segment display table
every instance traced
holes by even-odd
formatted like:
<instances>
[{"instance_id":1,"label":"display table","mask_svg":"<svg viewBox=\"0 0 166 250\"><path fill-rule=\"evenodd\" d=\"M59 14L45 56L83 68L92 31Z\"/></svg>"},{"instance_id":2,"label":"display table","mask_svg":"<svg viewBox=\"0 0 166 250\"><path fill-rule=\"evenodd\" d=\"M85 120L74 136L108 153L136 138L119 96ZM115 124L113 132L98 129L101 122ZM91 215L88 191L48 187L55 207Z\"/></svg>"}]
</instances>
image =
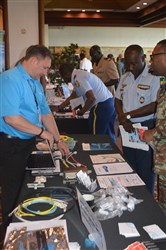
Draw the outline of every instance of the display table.
<instances>
[{"instance_id":1,"label":"display table","mask_svg":"<svg viewBox=\"0 0 166 250\"><path fill-rule=\"evenodd\" d=\"M73 117L72 112L60 112L56 113L56 109L55 106L57 106L61 104L65 99L58 97L52 96L54 97L51 97L47 98L48 103L53 114L58 127L60 133L71 134L69 133L82 134L87 134L89 133L88 122L88 112L83 116L77 116Z\"/></svg>"},{"instance_id":2,"label":"display table","mask_svg":"<svg viewBox=\"0 0 166 250\"><path fill-rule=\"evenodd\" d=\"M133 212L125 211L121 217L117 217L103 221L101 223L104 233L108 250L121 250L126 248L130 244L136 241L147 241L151 240L148 234L144 231L143 226L151 225L152 224L157 224L164 232L166 229L166 218L164 214L149 192L146 190L145 186L139 186L135 187L129 187L128 189L133 195L136 199L142 199L143 203L137 204ZM88 156L94 154L118 153L120 152L118 148L112 142L107 136L95 135L97 136L87 135L69 135L78 141L77 142L74 150L78 151L74 158L79 162L85 164L93 172L89 175L94 179L96 175L95 175L90 157ZM69 239L70 242L77 242L81 245L81 249L85 249L83 243L88 234L88 233L81 221L77 202L76 201L74 207L67 212L62 219L66 219L67 223ZM118 225L119 222L130 222L134 223L136 227L140 234L140 237L126 238L119 234ZM111 151L82 151L82 143L89 143L91 142L96 143L104 143L108 142L111 143L112 149ZM31 176L29 172L27 172L23 187L20 191L20 195L18 203L22 202L26 198L33 192L39 192L39 190L33 190L27 188L27 183L34 181L34 177ZM57 186L65 186L63 183L63 176L55 176L47 179L46 187ZM156 243L159 249L166 249L166 241L160 241ZM13 221L18 221L14 216ZM73 189L75 186L73 184Z\"/></svg>"},{"instance_id":3,"label":"display table","mask_svg":"<svg viewBox=\"0 0 166 250\"><path fill-rule=\"evenodd\" d=\"M88 134L88 119L86 118L79 117L79 118L59 117L55 117L55 120L58 127L60 133L69 134L73 133L78 134Z\"/></svg>"},{"instance_id":4,"label":"display table","mask_svg":"<svg viewBox=\"0 0 166 250\"><path fill-rule=\"evenodd\" d=\"M60 133L71 134L69 133L80 134L87 134L89 133L88 122L88 112L83 116L77 116L73 117L72 112L65 112L61 113L61 112L56 113L56 109L55 106L57 106L61 104L65 99L62 97L55 96L55 92L54 89L47 89L46 91L46 95L47 101L54 116Z\"/></svg>"}]
</instances>

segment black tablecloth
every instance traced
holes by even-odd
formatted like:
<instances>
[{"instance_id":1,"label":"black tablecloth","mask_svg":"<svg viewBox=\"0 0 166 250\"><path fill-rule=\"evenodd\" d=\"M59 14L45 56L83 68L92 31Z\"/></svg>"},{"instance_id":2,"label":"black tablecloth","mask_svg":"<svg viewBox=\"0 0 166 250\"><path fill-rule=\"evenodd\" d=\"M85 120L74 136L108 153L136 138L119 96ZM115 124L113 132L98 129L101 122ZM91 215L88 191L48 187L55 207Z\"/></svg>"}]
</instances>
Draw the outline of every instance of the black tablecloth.
<instances>
[{"instance_id":1,"label":"black tablecloth","mask_svg":"<svg viewBox=\"0 0 166 250\"><path fill-rule=\"evenodd\" d=\"M65 133L70 134L72 133L77 134L87 134L89 133L88 124L88 119L82 118L55 118L55 120L56 122L60 133Z\"/></svg>"},{"instance_id":2,"label":"black tablecloth","mask_svg":"<svg viewBox=\"0 0 166 250\"><path fill-rule=\"evenodd\" d=\"M124 249L130 244L136 241L147 241L151 240L148 234L144 231L143 226L154 224L157 224L164 232L166 229L166 218L164 214L150 193L146 190L145 186L137 186L128 188L136 199L143 199L143 203L137 204L133 212L125 211L121 217L116 217L105 221L101 221L101 223L104 233L108 250L119 250ZM90 175L94 180L95 174L93 170L92 163L90 159L89 154L113 153L119 153L119 151L115 144L112 143L110 139L106 136L102 136L98 135L94 136L90 135L69 135L78 141L74 149L78 152L75 156L76 160L86 165L87 167L93 171ZM67 221L68 232L70 241L77 241L82 246L81 249L86 249L83 245L84 239L87 237L88 233L81 221L78 206L76 202L74 208L67 212L64 217ZM118 222L133 222L137 229L140 234L140 237L126 238L119 234ZM112 146L112 151L83 151L81 143L83 142L87 143L92 142L96 143L107 142L111 142ZM33 182L34 178L27 171L24 185L20 191L20 195L18 203L24 200L32 191L27 188L27 182ZM63 186L63 176L54 176L56 177L48 178L46 185L47 187L52 186ZM157 242L158 247L163 250L166 249L166 241L161 242ZM16 217L12 219L16 222Z\"/></svg>"}]
</instances>

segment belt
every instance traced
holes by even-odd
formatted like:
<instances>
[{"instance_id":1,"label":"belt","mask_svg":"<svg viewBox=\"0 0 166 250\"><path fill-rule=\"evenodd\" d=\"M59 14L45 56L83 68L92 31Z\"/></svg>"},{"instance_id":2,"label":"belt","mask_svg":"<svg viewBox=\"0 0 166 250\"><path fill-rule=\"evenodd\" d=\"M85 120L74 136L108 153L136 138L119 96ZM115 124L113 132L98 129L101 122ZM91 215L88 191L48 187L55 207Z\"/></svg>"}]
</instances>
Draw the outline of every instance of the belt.
<instances>
[{"instance_id":1,"label":"belt","mask_svg":"<svg viewBox=\"0 0 166 250\"><path fill-rule=\"evenodd\" d=\"M18 139L20 138L16 137L6 134L2 132L0 132L0 136L4 137L2 138L13 139Z\"/></svg>"}]
</instances>

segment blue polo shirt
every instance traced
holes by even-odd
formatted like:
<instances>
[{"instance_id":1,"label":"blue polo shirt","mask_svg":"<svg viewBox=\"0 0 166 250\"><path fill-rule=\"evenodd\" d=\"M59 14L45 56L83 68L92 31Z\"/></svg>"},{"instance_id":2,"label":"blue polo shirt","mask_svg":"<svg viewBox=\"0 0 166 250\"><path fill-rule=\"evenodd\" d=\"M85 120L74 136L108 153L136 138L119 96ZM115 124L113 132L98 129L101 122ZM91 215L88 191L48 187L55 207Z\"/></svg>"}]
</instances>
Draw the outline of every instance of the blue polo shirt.
<instances>
[{"instance_id":1,"label":"blue polo shirt","mask_svg":"<svg viewBox=\"0 0 166 250\"><path fill-rule=\"evenodd\" d=\"M28 139L34 137L34 134L30 134L22 132L16 129L8 124L4 121L3 117L8 116L14 116L19 115L21 116L31 123L41 127L42 125L39 117L43 114L47 114L51 112L47 103L41 83L37 80L33 79L24 69L20 63L19 65L11 69L4 72L0 75L0 131L13 136L18 137L22 139Z\"/></svg>"}]
</instances>

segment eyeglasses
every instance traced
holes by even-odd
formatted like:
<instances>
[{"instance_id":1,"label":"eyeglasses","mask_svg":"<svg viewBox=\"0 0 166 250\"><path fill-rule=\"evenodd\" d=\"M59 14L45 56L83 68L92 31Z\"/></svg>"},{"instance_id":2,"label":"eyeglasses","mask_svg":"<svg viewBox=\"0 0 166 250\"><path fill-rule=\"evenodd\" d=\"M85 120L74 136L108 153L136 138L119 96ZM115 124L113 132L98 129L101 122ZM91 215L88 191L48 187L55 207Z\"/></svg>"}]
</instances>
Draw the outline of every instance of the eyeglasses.
<instances>
[{"instance_id":1,"label":"eyeglasses","mask_svg":"<svg viewBox=\"0 0 166 250\"><path fill-rule=\"evenodd\" d=\"M150 58L152 61L154 56L166 54L166 53L162 52L164 53L158 53L150 55Z\"/></svg>"}]
</instances>

